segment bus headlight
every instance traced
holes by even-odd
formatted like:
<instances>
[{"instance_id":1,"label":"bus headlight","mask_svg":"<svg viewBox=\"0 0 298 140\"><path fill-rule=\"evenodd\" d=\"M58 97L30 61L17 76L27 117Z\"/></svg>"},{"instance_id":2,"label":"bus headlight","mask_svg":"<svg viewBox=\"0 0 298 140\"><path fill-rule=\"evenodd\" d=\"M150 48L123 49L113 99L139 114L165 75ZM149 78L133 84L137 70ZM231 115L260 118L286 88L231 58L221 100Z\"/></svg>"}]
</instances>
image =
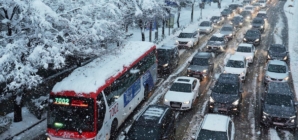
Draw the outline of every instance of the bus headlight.
<instances>
[{"instance_id":1,"label":"bus headlight","mask_svg":"<svg viewBox=\"0 0 298 140\"><path fill-rule=\"evenodd\" d=\"M239 99L235 101L231 104L234 105L235 105L235 106L239 104Z\"/></svg>"},{"instance_id":2,"label":"bus headlight","mask_svg":"<svg viewBox=\"0 0 298 140\"><path fill-rule=\"evenodd\" d=\"M210 96L209 101L210 103L214 103L214 99L211 97Z\"/></svg>"}]
</instances>

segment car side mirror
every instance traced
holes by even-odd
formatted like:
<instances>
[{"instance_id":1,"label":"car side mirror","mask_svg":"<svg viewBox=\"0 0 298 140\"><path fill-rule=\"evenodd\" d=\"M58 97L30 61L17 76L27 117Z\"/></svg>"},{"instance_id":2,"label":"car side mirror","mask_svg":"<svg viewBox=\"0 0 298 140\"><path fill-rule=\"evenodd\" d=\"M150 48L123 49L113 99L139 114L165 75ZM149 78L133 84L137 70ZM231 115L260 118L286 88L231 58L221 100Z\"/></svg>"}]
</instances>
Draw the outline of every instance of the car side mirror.
<instances>
[{"instance_id":1,"label":"car side mirror","mask_svg":"<svg viewBox=\"0 0 298 140\"><path fill-rule=\"evenodd\" d=\"M295 102L294 105L297 106L298 106L298 102Z\"/></svg>"}]
</instances>

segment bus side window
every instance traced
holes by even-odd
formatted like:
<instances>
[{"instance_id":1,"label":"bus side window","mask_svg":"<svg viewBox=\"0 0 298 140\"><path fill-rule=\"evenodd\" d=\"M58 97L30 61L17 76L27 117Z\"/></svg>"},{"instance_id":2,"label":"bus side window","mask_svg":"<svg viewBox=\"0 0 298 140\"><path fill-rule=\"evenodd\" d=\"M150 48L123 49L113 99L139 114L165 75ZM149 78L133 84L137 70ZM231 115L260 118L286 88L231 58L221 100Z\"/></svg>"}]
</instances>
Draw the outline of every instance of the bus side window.
<instances>
[{"instance_id":1,"label":"bus side window","mask_svg":"<svg viewBox=\"0 0 298 140\"><path fill-rule=\"evenodd\" d=\"M97 129L100 130L102 128L106 112L106 107L105 102L101 93L99 96L98 94L97 101L97 110L98 114L97 123Z\"/></svg>"}]
</instances>

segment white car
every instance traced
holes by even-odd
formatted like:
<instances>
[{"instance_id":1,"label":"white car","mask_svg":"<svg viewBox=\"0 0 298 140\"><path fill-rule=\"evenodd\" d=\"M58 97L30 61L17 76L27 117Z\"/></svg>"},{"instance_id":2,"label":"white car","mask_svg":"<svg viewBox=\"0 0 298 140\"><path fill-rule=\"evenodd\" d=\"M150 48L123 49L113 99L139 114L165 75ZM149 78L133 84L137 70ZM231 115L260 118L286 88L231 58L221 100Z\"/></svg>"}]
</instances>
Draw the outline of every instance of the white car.
<instances>
[{"instance_id":1,"label":"white car","mask_svg":"<svg viewBox=\"0 0 298 140\"><path fill-rule=\"evenodd\" d=\"M286 62L279 60L269 60L266 67L265 68L266 72L265 73L264 82L265 84L272 81L279 82L287 82L289 78L289 72L290 72L288 67L286 63Z\"/></svg>"},{"instance_id":2,"label":"white car","mask_svg":"<svg viewBox=\"0 0 298 140\"><path fill-rule=\"evenodd\" d=\"M199 30L198 28L200 34L201 33L209 34L214 30L213 25L211 21L202 21L199 25Z\"/></svg>"},{"instance_id":3,"label":"white car","mask_svg":"<svg viewBox=\"0 0 298 140\"><path fill-rule=\"evenodd\" d=\"M176 40L175 44L178 45L179 48L183 47L184 48L188 48L186 49L190 48L193 49L194 47L194 45L198 44L199 40L199 33L196 29L188 28L184 30L178 35L180 36L177 36L177 40Z\"/></svg>"},{"instance_id":4,"label":"white car","mask_svg":"<svg viewBox=\"0 0 298 140\"><path fill-rule=\"evenodd\" d=\"M188 110L192 108L193 103L198 96L199 98L199 89L200 83L199 79L191 77L187 77L183 76L181 77L177 77L174 82L171 86L169 90L167 92L164 97L164 104L171 107L172 108L178 110Z\"/></svg>"},{"instance_id":5,"label":"white car","mask_svg":"<svg viewBox=\"0 0 298 140\"><path fill-rule=\"evenodd\" d=\"M233 54L235 55L231 55L224 67L224 73L238 74L241 81L244 82L246 80L246 76L247 72L248 64L245 57L241 55L237 55Z\"/></svg>"},{"instance_id":6,"label":"white car","mask_svg":"<svg viewBox=\"0 0 298 140\"><path fill-rule=\"evenodd\" d=\"M237 48L235 54L237 55L241 55L245 57L248 62L249 63L253 63L255 54L256 54L256 50L254 45L253 44L241 43L240 43Z\"/></svg>"},{"instance_id":7,"label":"white car","mask_svg":"<svg viewBox=\"0 0 298 140\"><path fill-rule=\"evenodd\" d=\"M196 133L196 140L234 140L235 138L235 128L234 124L232 120L229 116L218 114L206 114L200 124L199 128Z\"/></svg>"},{"instance_id":8,"label":"white car","mask_svg":"<svg viewBox=\"0 0 298 140\"><path fill-rule=\"evenodd\" d=\"M253 14L254 13L254 9L255 9L252 5L248 5L244 7L244 11L249 11Z\"/></svg>"}]
</instances>

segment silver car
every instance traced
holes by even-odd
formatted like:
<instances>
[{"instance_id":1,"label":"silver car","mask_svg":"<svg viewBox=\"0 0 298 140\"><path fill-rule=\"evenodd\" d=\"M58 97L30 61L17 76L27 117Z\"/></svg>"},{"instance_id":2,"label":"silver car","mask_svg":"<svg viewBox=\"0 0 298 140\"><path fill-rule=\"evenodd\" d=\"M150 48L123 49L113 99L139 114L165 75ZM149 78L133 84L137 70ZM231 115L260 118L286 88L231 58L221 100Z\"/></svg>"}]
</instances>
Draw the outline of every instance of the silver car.
<instances>
[{"instance_id":1,"label":"silver car","mask_svg":"<svg viewBox=\"0 0 298 140\"><path fill-rule=\"evenodd\" d=\"M206 47L208 52L222 52L227 48L227 44L228 40L225 36L225 35L217 33L218 34L214 34L208 41Z\"/></svg>"},{"instance_id":2,"label":"silver car","mask_svg":"<svg viewBox=\"0 0 298 140\"><path fill-rule=\"evenodd\" d=\"M208 76L208 75L210 76L212 74L213 70L213 63L212 63L214 58L214 54L206 52L198 52L192 59L189 63L189 65L187 71L187 75L191 77L195 77L201 80L202 80Z\"/></svg>"},{"instance_id":3,"label":"silver car","mask_svg":"<svg viewBox=\"0 0 298 140\"><path fill-rule=\"evenodd\" d=\"M226 37L230 40L234 37L236 32L236 28L233 26L229 24L225 24L225 26L224 24L220 30L220 34L226 35L224 36Z\"/></svg>"},{"instance_id":4,"label":"silver car","mask_svg":"<svg viewBox=\"0 0 298 140\"><path fill-rule=\"evenodd\" d=\"M289 69L287 65L284 61L278 60L269 60L267 65L265 69L266 70L265 74L264 81L265 84L269 82L275 81L276 82L287 82L289 78Z\"/></svg>"}]
</instances>

